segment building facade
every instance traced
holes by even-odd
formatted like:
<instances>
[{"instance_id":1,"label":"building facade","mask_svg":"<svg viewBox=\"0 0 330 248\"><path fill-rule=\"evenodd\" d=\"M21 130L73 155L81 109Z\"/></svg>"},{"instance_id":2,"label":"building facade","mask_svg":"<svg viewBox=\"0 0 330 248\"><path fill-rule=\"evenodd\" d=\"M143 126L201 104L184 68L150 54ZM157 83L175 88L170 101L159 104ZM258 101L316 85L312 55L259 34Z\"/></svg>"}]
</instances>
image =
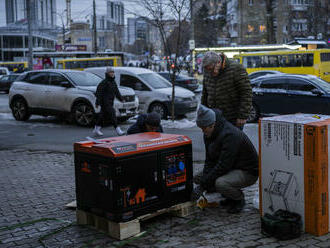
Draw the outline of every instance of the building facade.
<instances>
[{"instance_id":1,"label":"building facade","mask_svg":"<svg viewBox=\"0 0 330 248\"><path fill-rule=\"evenodd\" d=\"M18 61L27 60L28 50L28 33L26 0L4 0L5 2L6 26L0 27L0 61ZM57 35L56 24L56 0L31 0L31 11L32 33L32 46L34 50L42 51L45 50L53 50L55 47Z\"/></svg>"},{"instance_id":2,"label":"building facade","mask_svg":"<svg viewBox=\"0 0 330 248\"><path fill-rule=\"evenodd\" d=\"M106 15L97 15L97 23L98 49L100 51L105 51L106 49L110 49L114 51L121 51L122 49L124 37L124 22L125 18L124 9L124 3L117 1L106 1L107 6L107 10Z\"/></svg>"},{"instance_id":3,"label":"building facade","mask_svg":"<svg viewBox=\"0 0 330 248\"><path fill-rule=\"evenodd\" d=\"M127 18L127 44L132 45L138 40L148 42L146 43L150 42L149 34L151 25L150 24L145 18Z\"/></svg>"},{"instance_id":4,"label":"building facade","mask_svg":"<svg viewBox=\"0 0 330 248\"><path fill-rule=\"evenodd\" d=\"M286 43L298 37L312 37L315 39L329 39L330 35L330 0L227 0L227 7L226 24L231 44L235 45L264 44L275 43L279 44Z\"/></svg>"},{"instance_id":5,"label":"building facade","mask_svg":"<svg viewBox=\"0 0 330 248\"><path fill-rule=\"evenodd\" d=\"M45 27L54 28L56 25L56 0L31 0L31 17L33 25L39 27ZM6 16L6 23L7 25L23 21L27 19L27 0L5 0Z\"/></svg>"}]
</instances>

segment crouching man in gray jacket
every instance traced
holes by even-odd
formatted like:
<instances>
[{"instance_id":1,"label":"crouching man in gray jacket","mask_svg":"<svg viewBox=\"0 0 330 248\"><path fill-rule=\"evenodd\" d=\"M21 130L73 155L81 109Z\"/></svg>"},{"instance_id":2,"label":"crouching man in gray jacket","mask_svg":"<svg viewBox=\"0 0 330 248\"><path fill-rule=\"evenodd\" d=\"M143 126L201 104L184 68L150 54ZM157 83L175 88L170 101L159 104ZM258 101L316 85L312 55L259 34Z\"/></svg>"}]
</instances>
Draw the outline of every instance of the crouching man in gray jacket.
<instances>
[{"instance_id":1,"label":"crouching man in gray jacket","mask_svg":"<svg viewBox=\"0 0 330 248\"><path fill-rule=\"evenodd\" d=\"M222 194L226 199L220 201L220 205L227 208L227 213L239 213L243 208L245 204L244 194L241 189L257 183L258 175L258 155L253 145L244 132L235 127L223 117L221 110L215 109L211 109L201 105L197 113L197 118L196 122L198 127L202 129L204 136L205 149L206 153L206 158L203 172L194 179L195 183L199 183L202 189L208 191L215 191Z\"/></svg>"}]
</instances>

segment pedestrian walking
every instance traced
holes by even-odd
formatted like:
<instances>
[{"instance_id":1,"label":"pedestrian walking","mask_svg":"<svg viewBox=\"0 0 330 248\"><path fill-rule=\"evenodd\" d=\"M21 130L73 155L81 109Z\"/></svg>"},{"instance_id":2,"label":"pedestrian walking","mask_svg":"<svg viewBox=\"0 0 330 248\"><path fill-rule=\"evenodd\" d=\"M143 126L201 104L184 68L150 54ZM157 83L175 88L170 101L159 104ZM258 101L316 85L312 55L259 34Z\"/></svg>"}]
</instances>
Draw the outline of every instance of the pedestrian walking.
<instances>
[{"instance_id":1,"label":"pedestrian walking","mask_svg":"<svg viewBox=\"0 0 330 248\"><path fill-rule=\"evenodd\" d=\"M133 134L147 132L163 132L163 129L161 123L161 118L159 114L155 112L150 112L152 113L143 114L139 115L136 122L131 126L129 128L127 132L127 134Z\"/></svg>"},{"instance_id":2,"label":"pedestrian walking","mask_svg":"<svg viewBox=\"0 0 330 248\"><path fill-rule=\"evenodd\" d=\"M233 61L231 61L223 54L218 54L211 51L206 53L203 59L204 78L203 79L203 88L201 102L204 105L210 108L216 108L221 109L224 117L235 126L243 130L244 125L249 116L252 106L252 88L246 71L243 66Z\"/></svg>"},{"instance_id":3,"label":"pedestrian walking","mask_svg":"<svg viewBox=\"0 0 330 248\"><path fill-rule=\"evenodd\" d=\"M217 109L211 109L201 105L197 113L196 125L203 131L205 150L205 164L202 172L194 177L194 182L200 185L200 189L195 191L202 192L205 190L209 192L217 192L222 194L225 199L220 201L220 205L226 208L228 213L239 213L243 208L245 204L244 192L241 189L253 185L258 180L258 155L253 145L245 133L239 129L235 127L223 117L221 110Z\"/></svg>"},{"instance_id":4,"label":"pedestrian walking","mask_svg":"<svg viewBox=\"0 0 330 248\"><path fill-rule=\"evenodd\" d=\"M93 131L94 134L100 136L104 134L101 131L101 127L103 126L106 119L110 119L111 123L114 127L118 135L123 135L124 133L118 125L117 127L117 121L116 114L115 110L113 106L115 97L122 101L124 100L120 93L116 84L115 79L114 69L111 67L107 67L104 80L100 82L97 88L96 93L96 101L95 106L98 108L100 105L101 110L97 117L96 123L95 127Z\"/></svg>"}]
</instances>

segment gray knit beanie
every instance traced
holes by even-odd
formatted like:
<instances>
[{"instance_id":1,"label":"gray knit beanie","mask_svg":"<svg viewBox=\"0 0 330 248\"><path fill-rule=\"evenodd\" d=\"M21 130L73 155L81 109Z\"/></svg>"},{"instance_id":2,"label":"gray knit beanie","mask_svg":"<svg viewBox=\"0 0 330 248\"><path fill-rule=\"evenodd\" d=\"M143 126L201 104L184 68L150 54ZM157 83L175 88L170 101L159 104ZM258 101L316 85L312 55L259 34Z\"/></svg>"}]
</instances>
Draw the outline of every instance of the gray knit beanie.
<instances>
[{"instance_id":1,"label":"gray knit beanie","mask_svg":"<svg viewBox=\"0 0 330 248\"><path fill-rule=\"evenodd\" d=\"M215 113L212 109L205 107L207 106L201 105L200 106L197 112L197 116L196 123L198 127L205 127L210 126L215 123L216 119L216 117Z\"/></svg>"},{"instance_id":2,"label":"gray knit beanie","mask_svg":"<svg viewBox=\"0 0 330 248\"><path fill-rule=\"evenodd\" d=\"M161 120L161 116L156 112L150 112L152 113L148 113L146 118L145 120L145 124L147 124L154 127L158 127L160 124Z\"/></svg>"},{"instance_id":3,"label":"gray knit beanie","mask_svg":"<svg viewBox=\"0 0 330 248\"><path fill-rule=\"evenodd\" d=\"M114 68L112 67L107 67L106 69L106 73L113 72L114 72Z\"/></svg>"}]
</instances>

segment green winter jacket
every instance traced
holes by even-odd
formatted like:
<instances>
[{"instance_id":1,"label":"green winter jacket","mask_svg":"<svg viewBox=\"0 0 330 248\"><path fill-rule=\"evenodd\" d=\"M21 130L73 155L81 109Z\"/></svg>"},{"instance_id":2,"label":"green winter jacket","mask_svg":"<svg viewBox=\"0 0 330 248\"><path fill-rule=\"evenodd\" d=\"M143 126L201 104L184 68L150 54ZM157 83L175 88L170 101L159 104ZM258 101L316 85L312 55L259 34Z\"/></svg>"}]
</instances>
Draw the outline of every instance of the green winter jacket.
<instances>
[{"instance_id":1,"label":"green winter jacket","mask_svg":"<svg viewBox=\"0 0 330 248\"><path fill-rule=\"evenodd\" d=\"M203 89L201 103L210 108L216 108L222 111L225 118L230 122L236 126L236 119L248 119L252 105L252 88L246 71L243 66L225 58L225 67L220 71L218 75L214 77L208 73L204 72Z\"/></svg>"}]
</instances>

